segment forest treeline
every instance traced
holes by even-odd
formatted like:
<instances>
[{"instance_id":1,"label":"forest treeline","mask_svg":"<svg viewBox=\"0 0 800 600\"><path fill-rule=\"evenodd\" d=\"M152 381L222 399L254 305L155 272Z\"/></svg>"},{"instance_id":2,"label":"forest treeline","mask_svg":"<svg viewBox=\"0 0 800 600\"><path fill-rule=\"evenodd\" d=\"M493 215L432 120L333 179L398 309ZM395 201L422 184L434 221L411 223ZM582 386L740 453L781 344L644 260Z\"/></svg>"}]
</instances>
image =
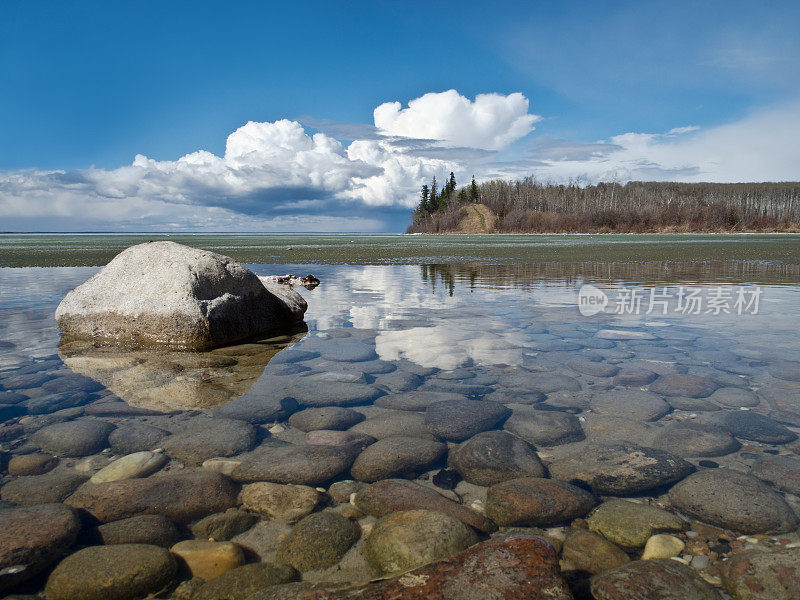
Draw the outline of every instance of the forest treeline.
<instances>
[{"instance_id":1,"label":"forest treeline","mask_svg":"<svg viewBox=\"0 0 800 600\"><path fill-rule=\"evenodd\" d=\"M452 173L442 190L437 190L436 180L422 187L419 206L415 209L408 233L430 233L456 231L465 215L465 204L478 203L487 206L496 217L491 229L496 232L520 233L579 232L744 231L800 231L800 182L774 183L691 183L657 182L601 183L589 186L541 184L531 177L518 181L492 180L477 184L473 178L469 185L458 188Z\"/></svg>"}]
</instances>

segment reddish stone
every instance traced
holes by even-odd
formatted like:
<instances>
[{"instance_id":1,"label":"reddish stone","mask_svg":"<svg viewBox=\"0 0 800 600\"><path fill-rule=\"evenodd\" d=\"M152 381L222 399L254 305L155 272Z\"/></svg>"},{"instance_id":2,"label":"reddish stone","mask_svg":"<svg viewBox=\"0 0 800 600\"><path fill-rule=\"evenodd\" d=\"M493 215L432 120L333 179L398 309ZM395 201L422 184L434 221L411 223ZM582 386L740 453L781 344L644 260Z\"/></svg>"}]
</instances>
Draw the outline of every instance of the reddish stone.
<instances>
[{"instance_id":1,"label":"reddish stone","mask_svg":"<svg viewBox=\"0 0 800 600\"><path fill-rule=\"evenodd\" d=\"M721 571L723 586L734 598L744 600L791 600L800 598L800 547L774 552L747 552L733 557L724 563Z\"/></svg>"},{"instance_id":2,"label":"reddish stone","mask_svg":"<svg viewBox=\"0 0 800 600\"><path fill-rule=\"evenodd\" d=\"M253 600L267 600L290 597L295 600L461 600L465 599L488 600L573 600L560 574L556 552L550 544L542 538L527 534L516 534L488 540L445 560L417 569L396 577L353 588L333 590L313 589L301 590L294 586L290 596L282 595L281 586L267 589L253 596Z\"/></svg>"}]
</instances>

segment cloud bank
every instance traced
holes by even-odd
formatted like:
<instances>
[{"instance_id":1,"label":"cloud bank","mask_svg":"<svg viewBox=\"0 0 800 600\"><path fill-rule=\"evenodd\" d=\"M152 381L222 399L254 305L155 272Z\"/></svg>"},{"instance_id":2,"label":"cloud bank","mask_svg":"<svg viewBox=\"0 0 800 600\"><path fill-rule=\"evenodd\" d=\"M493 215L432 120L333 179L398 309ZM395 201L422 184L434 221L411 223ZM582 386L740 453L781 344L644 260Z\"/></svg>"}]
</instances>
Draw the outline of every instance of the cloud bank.
<instances>
[{"instance_id":1,"label":"cloud bank","mask_svg":"<svg viewBox=\"0 0 800 600\"><path fill-rule=\"evenodd\" d=\"M529 100L519 92L505 96L498 94L478 94L473 102L453 90L440 93L429 93L409 102L408 108L403 109L400 102L383 103L374 110L374 124L385 135L443 141L453 145L492 150L499 150L530 133L534 124L542 118L528 113Z\"/></svg>"},{"instance_id":2,"label":"cloud bank","mask_svg":"<svg viewBox=\"0 0 800 600\"><path fill-rule=\"evenodd\" d=\"M5 231L157 231L198 230L221 231L399 231L407 224L410 210L417 202L419 186L435 175L443 179L452 169L461 183L471 176L514 178L534 174L540 181L593 183L600 180L755 181L800 180L800 102L767 109L730 124L708 129L681 125L665 133L625 133L594 142L529 137L539 116L529 113L529 101L521 94L482 94L471 100L452 90L412 99L404 109L399 102L383 103L374 110L374 125L338 124L304 117L305 126L298 121L249 122L229 135L222 156L201 149L172 161L159 161L138 154L130 165L114 169L87 169L72 171L19 171L0 173L0 220ZM354 138L345 146L340 139Z\"/></svg>"}]
</instances>

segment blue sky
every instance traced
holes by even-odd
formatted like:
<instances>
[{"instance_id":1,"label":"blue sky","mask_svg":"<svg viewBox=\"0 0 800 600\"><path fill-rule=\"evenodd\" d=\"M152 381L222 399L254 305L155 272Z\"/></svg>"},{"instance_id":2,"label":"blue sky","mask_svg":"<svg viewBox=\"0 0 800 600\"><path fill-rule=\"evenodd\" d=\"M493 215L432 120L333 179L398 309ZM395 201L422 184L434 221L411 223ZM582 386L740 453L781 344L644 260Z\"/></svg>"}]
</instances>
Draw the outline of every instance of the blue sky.
<instances>
[{"instance_id":1,"label":"blue sky","mask_svg":"<svg viewBox=\"0 0 800 600\"><path fill-rule=\"evenodd\" d=\"M790 2L308 2L286 3L250 2L47 2L7 0L0 5L0 218L8 224L0 229L129 230L403 230L420 181L455 169L459 178L534 175L543 180L658 179L734 181L800 179L797 140L800 129L800 6ZM303 126L252 127L240 132L234 153L227 137L249 122L272 124L281 120ZM379 126L372 111L381 104L399 102ZM405 112L409 102L432 93L420 108ZM482 119L488 110L493 120L487 127ZM195 154L202 149L223 160ZM478 105L478 94L493 95Z\"/></svg>"}]
</instances>

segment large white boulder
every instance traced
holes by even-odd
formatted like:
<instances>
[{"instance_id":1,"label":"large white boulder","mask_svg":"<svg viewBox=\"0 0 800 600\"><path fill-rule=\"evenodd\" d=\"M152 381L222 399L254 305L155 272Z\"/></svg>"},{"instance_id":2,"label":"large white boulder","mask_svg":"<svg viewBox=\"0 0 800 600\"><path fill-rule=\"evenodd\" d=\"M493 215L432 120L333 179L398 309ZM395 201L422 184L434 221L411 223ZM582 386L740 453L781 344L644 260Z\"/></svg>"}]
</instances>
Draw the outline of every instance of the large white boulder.
<instances>
[{"instance_id":1,"label":"large white boulder","mask_svg":"<svg viewBox=\"0 0 800 600\"><path fill-rule=\"evenodd\" d=\"M190 350L202 350L230 343L255 335L290 327L302 321L307 305L301 295L287 286L262 281L252 272L229 257L167 241L158 241L132 246L118 255L93 277L67 294L56 310L56 318L63 335L69 339L88 339L134 347L165 347Z\"/></svg>"}]
</instances>

